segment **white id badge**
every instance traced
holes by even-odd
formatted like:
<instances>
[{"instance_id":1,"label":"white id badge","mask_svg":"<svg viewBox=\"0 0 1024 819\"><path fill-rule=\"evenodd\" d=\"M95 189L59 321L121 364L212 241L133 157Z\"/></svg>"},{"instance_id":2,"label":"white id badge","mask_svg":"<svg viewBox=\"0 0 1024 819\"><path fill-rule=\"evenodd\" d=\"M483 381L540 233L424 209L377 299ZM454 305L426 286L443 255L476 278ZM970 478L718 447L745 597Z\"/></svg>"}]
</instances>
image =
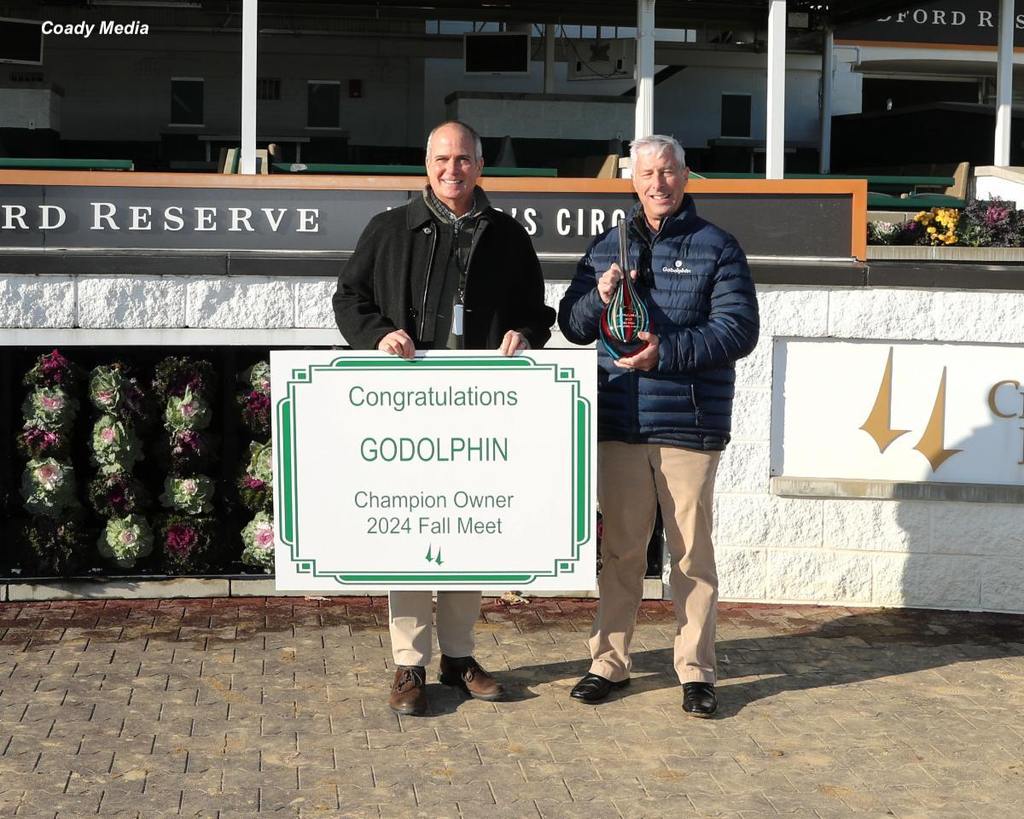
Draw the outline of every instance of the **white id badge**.
<instances>
[{"instance_id":1,"label":"white id badge","mask_svg":"<svg viewBox=\"0 0 1024 819\"><path fill-rule=\"evenodd\" d=\"M457 336L462 336L464 333L463 327L464 313L464 306L461 304L455 304L453 307L452 333Z\"/></svg>"}]
</instances>

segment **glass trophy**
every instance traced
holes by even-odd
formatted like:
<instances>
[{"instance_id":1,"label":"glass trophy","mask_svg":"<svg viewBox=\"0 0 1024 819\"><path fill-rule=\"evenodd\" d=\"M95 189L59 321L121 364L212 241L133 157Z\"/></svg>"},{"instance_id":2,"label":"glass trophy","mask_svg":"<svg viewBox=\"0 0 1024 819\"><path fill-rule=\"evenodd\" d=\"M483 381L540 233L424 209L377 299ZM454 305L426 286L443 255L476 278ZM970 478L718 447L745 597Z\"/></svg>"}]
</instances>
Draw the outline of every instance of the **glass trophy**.
<instances>
[{"instance_id":1,"label":"glass trophy","mask_svg":"<svg viewBox=\"0 0 1024 819\"><path fill-rule=\"evenodd\" d=\"M628 224L623 220L618 223L619 263L623 276L602 313L600 323L600 339L608 354L615 359L634 356L647 347L649 342L639 338L639 332L649 332L650 322L647 308L637 291L635 283L629 274L630 268L628 252Z\"/></svg>"}]
</instances>

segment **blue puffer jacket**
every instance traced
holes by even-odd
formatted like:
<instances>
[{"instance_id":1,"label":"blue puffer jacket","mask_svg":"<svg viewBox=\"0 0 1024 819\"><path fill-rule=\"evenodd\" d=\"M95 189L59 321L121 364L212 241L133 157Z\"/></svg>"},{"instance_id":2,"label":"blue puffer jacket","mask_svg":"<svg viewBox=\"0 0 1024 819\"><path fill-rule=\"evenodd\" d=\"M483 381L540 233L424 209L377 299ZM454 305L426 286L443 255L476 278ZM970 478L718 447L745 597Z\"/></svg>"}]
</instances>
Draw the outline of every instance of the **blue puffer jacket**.
<instances>
[{"instance_id":1,"label":"blue puffer jacket","mask_svg":"<svg viewBox=\"0 0 1024 819\"><path fill-rule=\"evenodd\" d=\"M649 307L651 330L660 340L658 367L648 373L617 368L602 346L598 344L599 440L670 445L702 450L723 450L729 441L735 377L734 362L752 352L758 340L759 318L755 290L746 258L734 237L697 216L692 198L686 195L678 213L663 221L660 231L652 238L639 204L629 212L630 266L638 270L638 292ZM596 238L580 261L575 276L560 304L558 322L565 337L578 345L596 341L603 306L596 288L597 279L618 259L617 231L613 229Z\"/></svg>"}]
</instances>

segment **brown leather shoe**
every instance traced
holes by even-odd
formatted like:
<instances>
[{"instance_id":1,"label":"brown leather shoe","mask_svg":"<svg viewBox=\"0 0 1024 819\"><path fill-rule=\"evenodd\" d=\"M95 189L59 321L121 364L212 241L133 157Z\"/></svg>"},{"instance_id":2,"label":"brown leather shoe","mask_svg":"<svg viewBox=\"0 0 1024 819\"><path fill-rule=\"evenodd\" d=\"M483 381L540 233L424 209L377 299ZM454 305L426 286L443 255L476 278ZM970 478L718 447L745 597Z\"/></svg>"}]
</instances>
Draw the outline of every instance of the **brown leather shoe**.
<instances>
[{"instance_id":1,"label":"brown leather shoe","mask_svg":"<svg viewBox=\"0 0 1024 819\"><path fill-rule=\"evenodd\" d=\"M394 678L388 703L391 709L397 713L404 715L417 716L423 715L427 709L427 698L425 686L425 667L398 666Z\"/></svg>"},{"instance_id":2,"label":"brown leather shoe","mask_svg":"<svg viewBox=\"0 0 1024 819\"><path fill-rule=\"evenodd\" d=\"M473 657L466 657L454 658L441 655L439 681L443 684L460 688L474 698L489 701L501 700L505 693L503 687L494 677L481 667Z\"/></svg>"}]
</instances>

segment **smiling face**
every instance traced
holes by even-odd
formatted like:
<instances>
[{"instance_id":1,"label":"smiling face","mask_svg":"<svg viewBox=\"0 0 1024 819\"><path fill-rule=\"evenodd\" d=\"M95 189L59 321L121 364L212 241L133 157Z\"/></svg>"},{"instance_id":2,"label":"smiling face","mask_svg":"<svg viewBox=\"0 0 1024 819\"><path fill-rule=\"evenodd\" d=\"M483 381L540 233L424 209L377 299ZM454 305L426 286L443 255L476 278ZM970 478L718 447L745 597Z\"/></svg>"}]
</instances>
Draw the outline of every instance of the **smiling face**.
<instances>
[{"instance_id":1,"label":"smiling face","mask_svg":"<svg viewBox=\"0 0 1024 819\"><path fill-rule=\"evenodd\" d=\"M639 152L636 157L633 169L633 187L639 199L647 220L651 227L656 230L660 229L662 220L676 212L681 204L689 172L688 168L680 166L672 150L668 149L658 152L648 150Z\"/></svg>"},{"instance_id":2,"label":"smiling face","mask_svg":"<svg viewBox=\"0 0 1024 819\"><path fill-rule=\"evenodd\" d=\"M436 131L430 141L426 163L427 174L431 188L435 196L458 216L465 214L472 204L474 188L483 168L483 161L475 158L476 151L472 135L457 125L451 124L442 127Z\"/></svg>"}]
</instances>

